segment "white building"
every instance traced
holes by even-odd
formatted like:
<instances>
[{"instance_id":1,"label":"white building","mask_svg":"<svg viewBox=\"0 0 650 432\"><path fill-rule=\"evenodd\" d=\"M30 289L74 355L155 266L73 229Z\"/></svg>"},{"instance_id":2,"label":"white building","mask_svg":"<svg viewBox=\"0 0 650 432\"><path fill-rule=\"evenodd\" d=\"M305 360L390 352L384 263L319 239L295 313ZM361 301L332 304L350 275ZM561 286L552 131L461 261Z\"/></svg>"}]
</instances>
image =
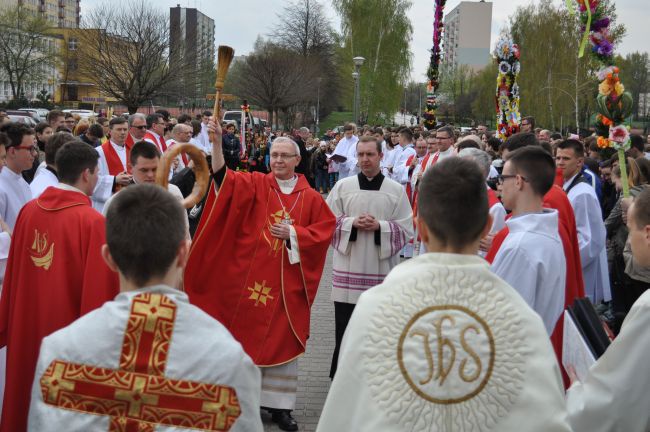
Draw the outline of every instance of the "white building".
<instances>
[{"instance_id":1,"label":"white building","mask_svg":"<svg viewBox=\"0 0 650 432\"><path fill-rule=\"evenodd\" d=\"M461 65L466 65L475 70L481 69L491 62L490 48L491 42L492 3L481 0L477 2L469 1L463 1L448 13L444 18L443 43L443 61L446 66L454 68Z\"/></svg>"}]
</instances>

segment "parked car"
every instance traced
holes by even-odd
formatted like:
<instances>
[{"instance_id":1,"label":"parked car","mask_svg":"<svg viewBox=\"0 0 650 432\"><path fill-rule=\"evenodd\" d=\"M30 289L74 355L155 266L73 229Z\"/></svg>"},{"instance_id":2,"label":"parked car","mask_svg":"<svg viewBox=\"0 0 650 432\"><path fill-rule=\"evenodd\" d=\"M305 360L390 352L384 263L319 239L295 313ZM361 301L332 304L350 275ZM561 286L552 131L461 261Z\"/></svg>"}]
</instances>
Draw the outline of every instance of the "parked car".
<instances>
[{"instance_id":1,"label":"parked car","mask_svg":"<svg viewBox=\"0 0 650 432\"><path fill-rule=\"evenodd\" d=\"M23 123L31 127L35 126L41 121L37 114L31 112L18 110L7 110L6 112L8 116L12 122L18 122Z\"/></svg>"},{"instance_id":2,"label":"parked car","mask_svg":"<svg viewBox=\"0 0 650 432\"><path fill-rule=\"evenodd\" d=\"M237 129L241 131L241 126L242 110L231 110L225 112L223 116L222 121L229 123L232 123L234 120L237 124ZM249 128L254 124L253 116L248 112L248 119L246 122Z\"/></svg>"},{"instance_id":3,"label":"parked car","mask_svg":"<svg viewBox=\"0 0 650 432\"><path fill-rule=\"evenodd\" d=\"M74 115L78 115L79 117L83 119L87 119L90 117L99 117L98 113L95 112L90 110L78 109L66 109L62 111L65 113L70 113Z\"/></svg>"},{"instance_id":4,"label":"parked car","mask_svg":"<svg viewBox=\"0 0 650 432\"><path fill-rule=\"evenodd\" d=\"M49 112L49 110L42 108L20 108L19 111L22 111L29 112L38 116L38 121L46 121L46 118Z\"/></svg>"}]
</instances>

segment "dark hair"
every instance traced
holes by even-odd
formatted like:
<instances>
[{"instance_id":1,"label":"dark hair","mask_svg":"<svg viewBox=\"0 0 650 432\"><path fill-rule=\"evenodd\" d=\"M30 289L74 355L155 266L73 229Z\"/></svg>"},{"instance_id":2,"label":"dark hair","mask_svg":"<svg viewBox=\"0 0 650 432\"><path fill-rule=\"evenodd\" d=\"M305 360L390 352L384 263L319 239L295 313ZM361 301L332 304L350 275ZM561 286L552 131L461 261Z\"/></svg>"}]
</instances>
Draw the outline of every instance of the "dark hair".
<instances>
[{"instance_id":1,"label":"dark hair","mask_svg":"<svg viewBox=\"0 0 650 432\"><path fill-rule=\"evenodd\" d=\"M202 116L206 116L210 117L212 116L212 112L208 110L206 110L202 112Z\"/></svg>"},{"instance_id":2,"label":"dark hair","mask_svg":"<svg viewBox=\"0 0 650 432\"><path fill-rule=\"evenodd\" d=\"M125 118L120 116L112 118L109 122L109 128L111 129L116 125L118 125L128 123L128 120Z\"/></svg>"},{"instance_id":3,"label":"dark hair","mask_svg":"<svg viewBox=\"0 0 650 432\"><path fill-rule=\"evenodd\" d=\"M594 173L598 173L598 169L599 167L598 162L594 159L589 157L585 157L583 165L588 169Z\"/></svg>"},{"instance_id":4,"label":"dark hair","mask_svg":"<svg viewBox=\"0 0 650 432\"><path fill-rule=\"evenodd\" d=\"M142 157L148 159L160 158L160 153L156 145L147 141L142 140L134 144L130 152L130 164L135 167L138 157Z\"/></svg>"},{"instance_id":5,"label":"dark hair","mask_svg":"<svg viewBox=\"0 0 650 432\"><path fill-rule=\"evenodd\" d=\"M501 140L495 137L492 137L488 138L487 143L488 147L494 151L494 152L498 152L501 145Z\"/></svg>"},{"instance_id":6,"label":"dark hair","mask_svg":"<svg viewBox=\"0 0 650 432\"><path fill-rule=\"evenodd\" d=\"M164 121L167 122L170 120L170 112L164 109L160 109L156 111L155 110L155 114L159 114Z\"/></svg>"},{"instance_id":7,"label":"dark hair","mask_svg":"<svg viewBox=\"0 0 650 432\"><path fill-rule=\"evenodd\" d=\"M485 227L488 217L488 200L484 174L475 161L465 158L448 158L436 164L426 172L421 181L418 198L419 215L432 233L443 245L459 249L477 240Z\"/></svg>"},{"instance_id":8,"label":"dark hair","mask_svg":"<svg viewBox=\"0 0 650 432\"><path fill-rule=\"evenodd\" d=\"M180 246L187 234L186 213L178 200L168 192L157 185L139 184L128 187L117 194L107 212L106 223L106 240L111 256L122 274L137 285L142 286L155 277L163 277L176 257Z\"/></svg>"},{"instance_id":9,"label":"dark hair","mask_svg":"<svg viewBox=\"0 0 650 432\"><path fill-rule=\"evenodd\" d=\"M457 150L459 153L462 149L469 148L473 148L480 149L480 147L474 140L470 139L464 139L457 144Z\"/></svg>"},{"instance_id":10,"label":"dark hair","mask_svg":"<svg viewBox=\"0 0 650 432\"><path fill-rule=\"evenodd\" d=\"M574 139L566 139L558 144L558 149L572 149L577 158L584 157L584 148L583 144L579 141Z\"/></svg>"},{"instance_id":11,"label":"dark hair","mask_svg":"<svg viewBox=\"0 0 650 432\"><path fill-rule=\"evenodd\" d=\"M192 117L188 114L184 113L180 115L179 115L177 119L178 123L185 123L192 120Z\"/></svg>"},{"instance_id":12,"label":"dark hair","mask_svg":"<svg viewBox=\"0 0 650 432\"><path fill-rule=\"evenodd\" d=\"M644 178L641 180L645 183L646 183L650 181L650 160L646 159L645 156L641 156L637 158L636 157L635 161L639 170L640 175Z\"/></svg>"},{"instance_id":13,"label":"dark hair","mask_svg":"<svg viewBox=\"0 0 650 432\"><path fill-rule=\"evenodd\" d=\"M343 131L355 131L356 127L357 126L353 123L346 123L343 128Z\"/></svg>"},{"instance_id":14,"label":"dark hair","mask_svg":"<svg viewBox=\"0 0 650 432\"><path fill-rule=\"evenodd\" d=\"M403 136L410 141L414 140L413 139L413 133L411 130L411 129L404 127L399 131L399 135L402 136Z\"/></svg>"},{"instance_id":15,"label":"dark hair","mask_svg":"<svg viewBox=\"0 0 650 432\"><path fill-rule=\"evenodd\" d=\"M382 152L382 143L379 141L377 139L374 135L362 135L357 143L357 148L359 143L366 142L375 142L377 151L380 155Z\"/></svg>"},{"instance_id":16,"label":"dark hair","mask_svg":"<svg viewBox=\"0 0 650 432\"><path fill-rule=\"evenodd\" d=\"M65 116L63 112L59 110L52 110L50 111L49 111L46 117L47 123L51 123L60 117L64 117L65 119Z\"/></svg>"},{"instance_id":17,"label":"dark hair","mask_svg":"<svg viewBox=\"0 0 650 432\"><path fill-rule=\"evenodd\" d=\"M383 137L384 133L384 132L382 128L380 127L376 127L372 130L373 134L381 134Z\"/></svg>"},{"instance_id":18,"label":"dark hair","mask_svg":"<svg viewBox=\"0 0 650 432\"><path fill-rule=\"evenodd\" d=\"M440 132L447 133L450 137L455 139L455 132L453 127L451 126L445 125L447 126L443 126L437 129L436 132Z\"/></svg>"},{"instance_id":19,"label":"dark hair","mask_svg":"<svg viewBox=\"0 0 650 432\"><path fill-rule=\"evenodd\" d=\"M553 156L553 149L551 145L548 141L540 141L539 144L540 147L552 156Z\"/></svg>"},{"instance_id":20,"label":"dark hair","mask_svg":"<svg viewBox=\"0 0 650 432\"><path fill-rule=\"evenodd\" d=\"M150 129L154 126L152 125L156 123L161 119L163 119L162 115L161 115L157 113L153 113L146 116L146 125L148 129Z\"/></svg>"},{"instance_id":21,"label":"dark hair","mask_svg":"<svg viewBox=\"0 0 650 432\"><path fill-rule=\"evenodd\" d=\"M4 132L0 132L0 146L8 146L9 142L9 140L7 136ZM1 108L0 110L1 112Z\"/></svg>"},{"instance_id":22,"label":"dark hair","mask_svg":"<svg viewBox=\"0 0 650 432\"><path fill-rule=\"evenodd\" d=\"M56 155L61 147L65 144L73 141L77 140L71 133L67 132L57 132L51 136L45 145L44 151L45 155L45 160L46 164L51 165L55 165L55 161Z\"/></svg>"},{"instance_id":23,"label":"dark hair","mask_svg":"<svg viewBox=\"0 0 650 432\"><path fill-rule=\"evenodd\" d=\"M551 134L550 139L553 140L558 140L562 139L562 135L560 133L556 132L555 132Z\"/></svg>"},{"instance_id":24,"label":"dark hair","mask_svg":"<svg viewBox=\"0 0 650 432\"><path fill-rule=\"evenodd\" d=\"M37 124L34 129L36 133L41 134L48 128L52 128L51 127L48 122L41 122Z\"/></svg>"},{"instance_id":25,"label":"dark hair","mask_svg":"<svg viewBox=\"0 0 650 432\"><path fill-rule=\"evenodd\" d=\"M508 155L507 162L513 165L516 171L526 179L535 194L542 197L548 192L553 185L555 177L555 163L552 156L539 146L526 146L513 152Z\"/></svg>"},{"instance_id":26,"label":"dark hair","mask_svg":"<svg viewBox=\"0 0 650 432\"><path fill-rule=\"evenodd\" d=\"M21 146L24 135L34 135L35 133L33 129L22 123L9 123L4 125L0 130L5 133L8 139L8 144L6 144L7 149L8 148L16 146Z\"/></svg>"},{"instance_id":27,"label":"dark hair","mask_svg":"<svg viewBox=\"0 0 650 432\"><path fill-rule=\"evenodd\" d=\"M193 119L191 122L191 125L193 129L192 137L195 137L199 135L202 129L202 125L201 121Z\"/></svg>"},{"instance_id":28,"label":"dark hair","mask_svg":"<svg viewBox=\"0 0 650 432\"><path fill-rule=\"evenodd\" d=\"M104 132L103 127L99 124L95 123L90 125L86 132L86 136L90 135L97 138L101 138L104 136Z\"/></svg>"},{"instance_id":29,"label":"dark hair","mask_svg":"<svg viewBox=\"0 0 650 432\"><path fill-rule=\"evenodd\" d=\"M507 150L510 152L517 150L523 147L528 146L539 145L538 141L534 133L521 132L511 135L503 144L502 149Z\"/></svg>"},{"instance_id":30,"label":"dark hair","mask_svg":"<svg viewBox=\"0 0 650 432\"><path fill-rule=\"evenodd\" d=\"M100 117L96 119L96 123L101 125L103 126L110 122L109 121L106 117Z\"/></svg>"},{"instance_id":31,"label":"dark hair","mask_svg":"<svg viewBox=\"0 0 650 432\"><path fill-rule=\"evenodd\" d=\"M642 228L650 224L650 188L644 188L634 199L634 210L632 213L632 218L635 223L637 228Z\"/></svg>"},{"instance_id":32,"label":"dark hair","mask_svg":"<svg viewBox=\"0 0 650 432\"><path fill-rule=\"evenodd\" d=\"M59 180L63 183L71 185L76 183L79 179L82 173L88 168L92 173L97 168L99 155L95 149L82 141L77 139L66 143L56 152L55 163ZM49 142L51 144L52 138Z\"/></svg>"},{"instance_id":33,"label":"dark hair","mask_svg":"<svg viewBox=\"0 0 650 432\"><path fill-rule=\"evenodd\" d=\"M645 151L645 145L643 137L639 135L635 134L631 134L630 137L630 142L631 148L635 148L636 149L642 153Z\"/></svg>"},{"instance_id":34,"label":"dark hair","mask_svg":"<svg viewBox=\"0 0 650 432\"><path fill-rule=\"evenodd\" d=\"M525 120L529 122L531 126L532 129L530 130L534 130L535 128L535 118L531 116L527 116L522 118L522 122Z\"/></svg>"}]
</instances>

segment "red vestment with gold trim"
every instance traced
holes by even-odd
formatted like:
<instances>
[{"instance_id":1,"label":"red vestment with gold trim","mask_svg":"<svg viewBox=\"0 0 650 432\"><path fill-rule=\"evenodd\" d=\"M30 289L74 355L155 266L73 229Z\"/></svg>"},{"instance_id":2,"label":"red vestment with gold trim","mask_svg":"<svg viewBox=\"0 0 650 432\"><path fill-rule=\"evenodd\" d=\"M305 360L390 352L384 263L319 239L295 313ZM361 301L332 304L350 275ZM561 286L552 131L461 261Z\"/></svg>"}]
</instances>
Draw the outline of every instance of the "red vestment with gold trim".
<instances>
[{"instance_id":1,"label":"red vestment with gold trim","mask_svg":"<svg viewBox=\"0 0 650 432\"><path fill-rule=\"evenodd\" d=\"M47 335L68 325L84 314L99 307L106 301L113 299L119 291L118 278L106 265L101 256L101 248L105 241L105 226L104 217L91 207L91 200L84 193L48 187L39 198L27 203L20 212L14 231L0 303L0 346L7 346L7 366L5 394L0 431L13 432L26 430L31 388L41 341Z\"/></svg>"},{"instance_id":2,"label":"red vestment with gold trim","mask_svg":"<svg viewBox=\"0 0 650 432\"><path fill-rule=\"evenodd\" d=\"M310 312L319 284L327 252L335 227L335 217L321 196L311 188L304 176L298 174L298 181L291 194L283 195L273 174L243 173L228 170L218 194L212 186L195 237L184 278L185 289L191 301L222 323L242 345L244 349L258 366L275 366L289 362L304 353L309 332ZM271 237L269 226L289 218L297 234L300 262L292 265L284 241Z\"/></svg>"}]
</instances>

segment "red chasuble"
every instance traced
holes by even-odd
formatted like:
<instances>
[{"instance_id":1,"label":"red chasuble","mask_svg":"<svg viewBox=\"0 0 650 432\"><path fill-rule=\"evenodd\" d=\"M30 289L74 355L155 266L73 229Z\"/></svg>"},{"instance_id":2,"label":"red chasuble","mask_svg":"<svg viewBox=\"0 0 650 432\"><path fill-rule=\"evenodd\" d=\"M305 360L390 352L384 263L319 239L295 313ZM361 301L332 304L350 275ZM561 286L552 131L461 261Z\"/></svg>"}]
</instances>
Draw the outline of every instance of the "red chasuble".
<instances>
[{"instance_id":1,"label":"red chasuble","mask_svg":"<svg viewBox=\"0 0 650 432\"><path fill-rule=\"evenodd\" d=\"M560 186L554 185L544 197L544 207L558 210L559 216L559 234L562 241L566 263L565 308L573 304L574 300L585 296L581 262L578 243L577 231L573 209L567 196ZM561 366L562 365L563 317L562 313L551 336L551 341ZM492 263L501 245L509 233L506 226L494 238L490 249L486 257L487 262ZM561 368L566 389L568 387L568 379L563 368Z\"/></svg>"},{"instance_id":2,"label":"red chasuble","mask_svg":"<svg viewBox=\"0 0 650 432\"><path fill-rule=\"evenodd\" d=\"M143 139L151 142L155 144L158 148L161 153L164 153L167 149L166 141L165 141L164 137L161 137L157 138L154 134L149 131L148 130L143 138Z\"/></svg>"},{"instance_id":3,"label":"red chasuble","mask_svg":"<svg viewBox=\"0 0 650 432\"><path fill-rule=\"evenodd\" d=\"M241 173L228 170L218 194L212 186L196 233L184 276L184 285L190 301L224 324L258 366L273 366L287 363L304 353L309 332L310 312L318 287L330 242L335 228L335 217L321 196L311 188L304 176L299 175L297 185L289 196L282 193L273 174ZM269 226L290 219L298 238L300 263L290 264L285 242L271 236Z\"/></svg>"},{"instance_id":4,"label":"red chasuble","mask_svg":"<svg viewBox=\"0 0 650 432\"><path fill-rule=\"evenodd\" d=\"M32 383L42 338L66 326L84 314L102 305L105 301L112 300L119 292L118 276L108 269L101 256L101 247L105 242L105 226L104 217L92 208L90 199L83 193L48 187L38 199L28 202L20 212L12 239L0 305L0 346L7 346L7 364L6 383L0 432L13 432L26 430Z\"/></svg>"}]
</instances>

